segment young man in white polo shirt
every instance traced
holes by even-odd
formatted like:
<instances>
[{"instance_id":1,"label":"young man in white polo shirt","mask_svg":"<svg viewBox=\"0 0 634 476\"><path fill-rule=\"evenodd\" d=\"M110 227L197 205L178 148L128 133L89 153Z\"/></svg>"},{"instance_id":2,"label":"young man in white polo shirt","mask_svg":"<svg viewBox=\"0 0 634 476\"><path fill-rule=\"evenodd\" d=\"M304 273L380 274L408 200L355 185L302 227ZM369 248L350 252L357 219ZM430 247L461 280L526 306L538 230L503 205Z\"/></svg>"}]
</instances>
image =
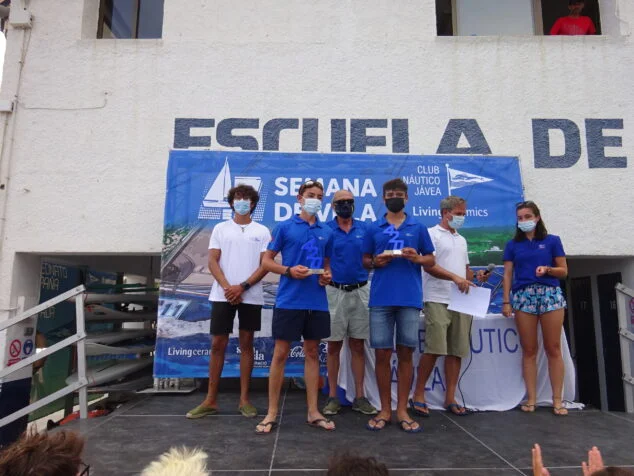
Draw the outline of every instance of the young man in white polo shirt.
<instances>
[{"instance_id":1,"label":"young man in white polo shirt","mask_svg":"<svg viewBox=\"0 0 634 476\"><path fill-rule=\"evenodd\" d=\"M241 389L238 410L244 417L256 417L257 409L249 402L248 395L250 379L254 363L253 343L254 332L260 330L261 322L261 310L264 303L261 280L267 273L261 266L262 258L271 239L268 228L252 220L251 215L257 205L259 198L257 191L252 186L240 184L228 191L228 202L235 213L232 219L216 225L212 232L209 245L209 268L214 279L209 298L212 303L211 320L212 347L210 361L208 394L202 404L187 413L187 418L194 419L218 413L217 400L219 382L223 368L225 351L233 328L233 322L237 311L239 318L240 374L240 385Z\"/></svg>"},{"instance_id":2,"label":"young man in white polo shirt","mask_svg":"<svg viewBox=\"0 0 634 476\"><path fill-rule=\"evenodd\" d=\"M441 223L428 230L435 249L435 266L426 269L423 277L425 321L425 351L420 360L417 375L417 382L413 399L409 402L411 411L421 416L429 416L429 410L425 401L425 386L439 356L445 356L445 381L446 387L445 408L457 415L466 415L466 410L456 402L455 395L462 359L470 354L470 333L472 316L448 310L451 281L455 283L462 292L467 292L472 283L474 274L470 268L466 240L456 231L463 225L466 214L466 201L460 197L450 196L441 201ZM480 273L479 279L483 279L484 274Z\"/></svg>"}]
</instances>

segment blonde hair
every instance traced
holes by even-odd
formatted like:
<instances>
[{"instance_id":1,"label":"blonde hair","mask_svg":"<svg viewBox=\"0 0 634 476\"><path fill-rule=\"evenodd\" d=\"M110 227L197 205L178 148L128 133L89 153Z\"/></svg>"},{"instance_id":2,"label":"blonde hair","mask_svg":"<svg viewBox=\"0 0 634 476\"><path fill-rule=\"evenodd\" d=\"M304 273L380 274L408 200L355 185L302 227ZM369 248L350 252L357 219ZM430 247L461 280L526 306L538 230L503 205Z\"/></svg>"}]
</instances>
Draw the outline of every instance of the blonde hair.
<instances>
[{"instance_id":1,"label":"blonde hair","mask_svg":"<svg viewBox=\"0 0 634 476\"><path fill-rule=\"evenodd\" d=\"M187 476L208 476L209 474L206 466L207 454L201 450L197 449L192 450L185 447L180 448L172 448L167 452L161 455L159 459L149 464L142 472L140 476L176 476L180 475Z\"/></svg>"}]
</instances>

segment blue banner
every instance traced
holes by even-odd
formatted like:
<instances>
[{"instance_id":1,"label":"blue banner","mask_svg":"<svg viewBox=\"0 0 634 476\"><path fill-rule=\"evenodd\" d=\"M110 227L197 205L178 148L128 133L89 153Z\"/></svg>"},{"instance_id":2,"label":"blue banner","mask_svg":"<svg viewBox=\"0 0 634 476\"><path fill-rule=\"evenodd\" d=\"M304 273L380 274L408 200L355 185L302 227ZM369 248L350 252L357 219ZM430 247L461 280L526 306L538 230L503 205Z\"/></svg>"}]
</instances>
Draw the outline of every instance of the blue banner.
<instances>
[{"instance_id":1,"label":"blue banner","mask_svg":"<svg viewBox=\"0 0 634 476\"><path fill-rule=\"evenodd\" d=\"M468 242L472 268L485 267L491 263L501 266L504 244L511 238L515 228L515 204L523 198L519 162L516 157L468 156L438 156L195 151L171 151L168 169L158 326L154 373L156 377L207 377L210 348L209 323L211 309L208 297L213 279L207 267L209 238L214 225L233 216L226 199L229 188L241 183L251 185L260 193L260 200L253 214L253 219L271 228L300 211L296 193L307 178L323 182L325 194L319 220L326 221L335 217L330 201L337 190L344 189L351 191L355 197L355 218L372 222L386 213L382 197L382 183L399 176L409 185L406 213L428 226L435 226L440 220L439 201L449 194L461 196L468 201L467 219L461 232ZM279 276L270 274L264 278L265 306L261 331L256 333L254 376L267 376L274 344L270 333L272 312ZM236 331L231 337L225 360L223 376L239 376L239 349ZM292 344L286 375L303 375L303 354L300 341ZM501 301L500 269L496 269L487 285L494 289L490 312L499 314ZM320 358L325 366L325 343Z\"/></svg>"}]
</instances>

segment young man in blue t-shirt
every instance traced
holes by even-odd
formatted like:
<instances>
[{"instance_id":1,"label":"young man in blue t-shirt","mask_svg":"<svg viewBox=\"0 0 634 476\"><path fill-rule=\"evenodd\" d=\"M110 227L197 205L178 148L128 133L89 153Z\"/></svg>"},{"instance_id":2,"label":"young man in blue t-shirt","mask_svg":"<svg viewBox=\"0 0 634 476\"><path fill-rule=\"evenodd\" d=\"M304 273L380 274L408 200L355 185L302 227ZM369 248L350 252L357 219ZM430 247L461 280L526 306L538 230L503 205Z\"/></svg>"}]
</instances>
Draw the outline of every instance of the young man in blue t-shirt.
<instances>
[{"instance_id":1,"label":"young man in blue t-shirt","mask_svg":"<svg viewBox=\"0 0 634 476\"><path fill-rule=\"evenodd\" d=\"M413 376L413 351L417 344L423 298L422 293L422 266L431 267L435 264L433 244L426 227L412 219L404 211L407 200L407 185L400 179L393 179L383 184L383 197L388 211L383 218L372 225L366 234L364 245L364 266L370 269L375 268L370 290L370 345L375 349L376 363L375 369L381 404L381 411L367 423L367 428L372 431L382 430L391 420L391 357L394 344L394 330L396 326L396 349L398 360L397 417L401 430L410 433L421 432L421 426L408 416L407 403Z\"/></svg>"},{"instance_id":2,"label":"young man in blue t-shirt","mask_svg":"<svg viewBox=\"0 0 634 476\"><path fill-rule=\"evenodd\" d=\"M289 354L291 342L304 338L305 376L308 412L307 423L312 426L330 431L335 429L334 423L323 416L318 408L319 360L319 342L330 336L330 317L325 287L332 279L329 262L332 251L332 229L319 221L316 215L320 208L324 193L322 183L310 180L304 183L299 189L298 200L301 205L301 213L278 225L273 234L273 239L264 255L263 266L266 270L281 275L272 322L272 334L275 341L274 353L269 373L269 405L267 415L256 427L256 434L270 433L276 426L280 392L283 382L285 364ZM276 263L273 259L282 252L282 264Z\"/></svg>"}]
</instances>

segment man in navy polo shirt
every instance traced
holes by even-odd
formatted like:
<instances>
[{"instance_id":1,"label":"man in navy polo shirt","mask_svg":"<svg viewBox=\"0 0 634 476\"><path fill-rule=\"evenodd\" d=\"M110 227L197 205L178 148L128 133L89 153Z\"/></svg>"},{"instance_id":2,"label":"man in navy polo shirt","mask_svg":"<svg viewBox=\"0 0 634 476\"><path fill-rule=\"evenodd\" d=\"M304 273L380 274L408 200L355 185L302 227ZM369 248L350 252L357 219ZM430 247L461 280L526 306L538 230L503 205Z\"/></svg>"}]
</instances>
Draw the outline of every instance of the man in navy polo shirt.
<instances>
[{"instance_id":1,"label":"man in navy polo shirt","mask_svg":"<svg viewBox=\"0 0 634 476\"><path fill-rule=\"evenodd\" d=\"M307 423L311 426L330 431L335 429L334 423L323 416L318 409L319 362L318 356L320 340L330 337L330 318L325 287L332 279L329 260L332 252L332 229L320 222L315 214L320 211L324 192L322 183L311 180L301 185L297 199L301 205L301 213L278 225L273 234L273 239L264 255L263 266L266 270L281 275L272 322L272 334L275 341L274 353L269 373L269 404L267 416L256 426L256 434L270 434L276 425L280 392L283 382L285 364L289 354L291 342L304 338L305 374L308 412ZM276 263L274 259L278 252L282 252L282 264Z\"/></svg>"},{"instance_id":2,"label":"man in navy polo shirt","mask_svg":"<svg viewBox=\"0 0 634 476\"><path fill-rule=\"evenodd\" d=\"M362 256L362 248L367 227L366 223L353 218L354 208L354 195L348 190L339 190L333 195L332 203L337 216L326 224L333 230L332 282L326 287L331 319L331 334L328 339L328 378L330 394L323 411L325 415L336 415L341 408L337 394L337 387L340 364L340 355L344 338L348 336L348 343L351 353L351 366L355 384L355 398L351 409L370 416L378 413L364 395L365 355L365 341L369 336L369 325L368 304L369 298L368 271L363 267Z\"/></svg>"},{"instance_id":3,"label":"man in navy polo shirt","mask_svg":"<svg viewBox=\"0 0 634 476\"><path fill-rule=\"evenodd\" d=\"M364 243L364 267L375 268L370 291L370 344L375 350L376 362L375 369L381 404L381 411L367 423L367 428L372 431L382 430L391 420L391 357L394 344L394 330L396 326L396 350L398 359L397 408L397 417L400 429L409 433L416 433L422 430L419 424L410 418L407 411L407 403L413 376L413 352L418 343L418 335L423 298L422 293L422 267L430 267L435 264L433 244L426 227L413 219L403 211L407 200L407 185L399 177L383 184L383 196L388 212L368 230Z\"/></svg>"}]
</instances>

